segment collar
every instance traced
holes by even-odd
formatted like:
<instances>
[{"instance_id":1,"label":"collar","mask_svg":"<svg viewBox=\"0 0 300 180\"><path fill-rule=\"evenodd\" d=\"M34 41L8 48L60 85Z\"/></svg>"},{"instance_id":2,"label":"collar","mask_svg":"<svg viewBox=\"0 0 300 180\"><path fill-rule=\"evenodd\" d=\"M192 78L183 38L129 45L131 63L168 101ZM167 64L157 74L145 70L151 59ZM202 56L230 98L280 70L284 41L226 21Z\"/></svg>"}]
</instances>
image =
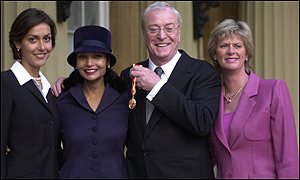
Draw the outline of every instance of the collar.
<instances>
[{"instance_id":1,"label":"collar","mask_svg":"<svg viewBox=\"0 0 300 180\"><path fill-rule=\"evenodd\" d=\"M177 52L173 58L167 63L160 67L163 69L165 75L169 78L174 68L181 56L181 54L178 50ZM149 62L148 66L153 72L156 67L157 67L149 57Z\"/></svg>"},{"instance_id":2,"label":"collar","mask_svg":"<svg viewBox=\"0 0 300 180\"><path fill-rule=\"evenodd\" d=\"M16 77L18 81L21 86L23 85L32 79L33 79L27 71L22 65L19 61L16 61L12 66L10 69L11 69L13 73ZM47 94L51 86L49 82L46 77L45 77L41 71L39 71L39 75L41 78L41 79L43 86L43 93L46 94Z\"/></svg>"}]
</instances>

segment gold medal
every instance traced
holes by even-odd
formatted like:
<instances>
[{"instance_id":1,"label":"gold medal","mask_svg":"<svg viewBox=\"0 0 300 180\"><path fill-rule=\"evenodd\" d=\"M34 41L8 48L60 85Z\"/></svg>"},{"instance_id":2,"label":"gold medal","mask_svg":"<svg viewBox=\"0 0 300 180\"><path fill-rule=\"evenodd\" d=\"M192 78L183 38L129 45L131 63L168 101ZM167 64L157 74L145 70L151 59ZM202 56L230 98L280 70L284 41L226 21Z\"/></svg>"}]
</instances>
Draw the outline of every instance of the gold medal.
<instances>
[{"instance_id":1,"label":"gold medal","mask_svg":"<svg viewBox=\"0 0 300 180\"><path fill-rule=\"evenodd\" d=\"M129 100L129 107L130 109L134 109L136 106L136 100L133 98Z\"/></svg>"},{"instance_id":2,"label":"gold medal","mask_svg":"<svg viewBox=\"0 0 300 180\"><path fill-rule=\"evenodd\" d=\"M135 101L134 96L136 93L136 87L135 89L136 83L136 77L132 77L132 84L131 93L132 97L129 101L129 105L128 103L130 109L134 109L136 106L136 99ZM135 66L135 64L132 65Z\"/></svg>"}]
</instances>

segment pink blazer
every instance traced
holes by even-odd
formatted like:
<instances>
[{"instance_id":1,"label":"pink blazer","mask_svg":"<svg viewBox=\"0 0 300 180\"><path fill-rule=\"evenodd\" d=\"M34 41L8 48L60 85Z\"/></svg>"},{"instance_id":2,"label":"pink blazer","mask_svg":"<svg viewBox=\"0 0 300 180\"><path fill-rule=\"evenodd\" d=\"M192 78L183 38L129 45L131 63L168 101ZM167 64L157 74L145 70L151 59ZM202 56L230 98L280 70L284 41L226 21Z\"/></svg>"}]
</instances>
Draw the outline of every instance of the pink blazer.
<instances>
[{"instance_id":1,"label":"pink blazer","mask_svg":"<svg viewBox=\"0 0 300 180\"><path fill-rule=\"evenodd\" d=\"M287 85L283 80L266 80L256 76L252 71L249 80L240 99L240 101L233 118L230 128L229 140L226 138L223 127L224 101L223 95L224 89L222 89L222 94L220 102L219 113L214 126L211 132L211 150L213 154L214 162L217 167L217 178L299 178L299 158L295 122L292 103Z\"/></svg>"}]
</instances>

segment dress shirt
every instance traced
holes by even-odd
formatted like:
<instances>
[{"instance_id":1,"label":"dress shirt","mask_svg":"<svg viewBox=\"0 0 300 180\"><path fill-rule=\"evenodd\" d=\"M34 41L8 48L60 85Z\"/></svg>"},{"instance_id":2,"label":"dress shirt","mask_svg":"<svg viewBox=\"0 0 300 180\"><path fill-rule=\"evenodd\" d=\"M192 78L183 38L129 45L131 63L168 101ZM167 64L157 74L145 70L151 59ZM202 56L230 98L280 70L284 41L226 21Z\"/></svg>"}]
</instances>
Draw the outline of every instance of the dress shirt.
<instances>
[{"instance_id":1,"label":"dress shirt","mask_svg":"<svg viewBox=\"0 0 300 180\"><path fill-rule=\"evenodd\" d=\"M18 81L21 86L23 85L32 79L35 82L33 83L37 83L35 81L27 71L22 65L20 62L16 61L11 68L12 71L16 77ZM51 86L49 82L46 77L45 77L41 71L39 71L39 76L41 77L41 81L43 86L43 89L40 89L38 88L43 96L46 102L48 102L47 98L46 97Z\"/></svg>"},{"instance_id":2,"label":"dress shirt","mask_svg":"<svg viewBox=\"0 0 300 180\"><path fill-rule=\"evenodd\" d=\"M153 88L148 94L146 98L147 98L146 103L146 124L147 124L150 118L154 108L153 104L151 102L152 100L159 91L163 85L167 82L173 70L179 59L181 55L178 50L177 52L173 58L167 63L162 66L161 67L163 71L163 74L161 75L161 79ZM149 64L148 66L153 72L156 67L157 67L149 57Z\"/></svg>"}]
</instances>

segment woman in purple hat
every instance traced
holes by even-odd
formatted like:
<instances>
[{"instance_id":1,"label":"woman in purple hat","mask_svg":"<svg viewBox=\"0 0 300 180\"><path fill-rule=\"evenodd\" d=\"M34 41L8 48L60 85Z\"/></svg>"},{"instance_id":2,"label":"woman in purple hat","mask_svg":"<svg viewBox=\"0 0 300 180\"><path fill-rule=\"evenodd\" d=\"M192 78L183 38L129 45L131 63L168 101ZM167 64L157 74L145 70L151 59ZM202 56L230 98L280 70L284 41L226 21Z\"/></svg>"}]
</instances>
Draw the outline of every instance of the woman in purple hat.
<instances>
[{"instance_id":1,"label":"woman in purple hat","mask_svg":"<svg viewBox=\"0 0 300 180\"><path fill-rule=\"evenodd\" d=\"M127 178L126 165L124 154L125 140L127 134L129 109L127 104L130 96L126 83L111 69L116 64L116 59L111 50L111 35L110 31L103 27L90 25L78 28L75 32L74 37L74 50L67 58L68 63L75 68L68 78L63 81L64 88L62 93L57 99L57 103L60 111L61 123L61 130L63 146L63 163L60 172L60 178L68 178L72 179L83 178Z\"/></svg>"}]
</instances>

